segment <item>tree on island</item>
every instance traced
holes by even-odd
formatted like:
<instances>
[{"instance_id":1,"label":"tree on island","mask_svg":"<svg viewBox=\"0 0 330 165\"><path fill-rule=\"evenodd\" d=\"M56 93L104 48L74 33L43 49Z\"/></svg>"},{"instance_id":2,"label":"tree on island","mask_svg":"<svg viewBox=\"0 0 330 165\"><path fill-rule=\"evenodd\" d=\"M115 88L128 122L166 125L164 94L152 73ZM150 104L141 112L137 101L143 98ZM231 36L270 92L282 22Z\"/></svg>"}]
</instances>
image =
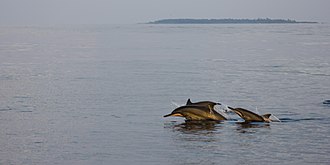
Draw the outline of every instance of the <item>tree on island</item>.
<instances>
[{"instance_id":1,"label":"tree on island","mask_svg":"<svg viewBox=\"0 0 330 165\"><path fill-rule=\"evenodd\" d=\"M301 22L297 21L288 19L287 20L283 19L272 19L268 18L248 19L235 19L230 18L226 19L163 19L147 23L150 24L283 24L302 23L318 23L316 22L305 22L307 21Z\"/></svg>"}]
</instances>

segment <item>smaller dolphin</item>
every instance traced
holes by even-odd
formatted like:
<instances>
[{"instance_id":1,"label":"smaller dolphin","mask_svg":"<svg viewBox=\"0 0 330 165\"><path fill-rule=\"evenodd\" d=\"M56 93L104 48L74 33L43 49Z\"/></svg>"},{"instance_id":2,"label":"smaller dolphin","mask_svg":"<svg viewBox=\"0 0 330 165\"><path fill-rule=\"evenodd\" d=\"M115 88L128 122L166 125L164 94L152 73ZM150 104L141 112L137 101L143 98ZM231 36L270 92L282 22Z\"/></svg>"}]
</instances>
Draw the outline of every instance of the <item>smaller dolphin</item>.
<instances>
[{"instance_id":1,"label":"smaller dolphin","mask_svg":"<svg viewBox=\"0 0 330 165\"><path fill-rule=\"evenodd\" d=\"M272 115L270 114L259 115L255 113L245 109L241 108L237 108L227 107L233 111L247 122L271 122L270 116Z\"/></svg>"},{"instance_id":2,"label":"smaller dolphin","mask_svg":"<svg viewBox=\"0 0 330 165\"><path fill-rule=\"evenodd\" d=\"M221 103L218 103L210 101L203 101L192 103L190 99L188 99L186 105L191 105L204 106L208 107L209 105L213 110L214 108L214 106L217 105L221 105Z\"/></svg>"},{"instance_id":3,"label":"smaller dolphin","mask_svg":"<svg viewBox=\"0 0 330 165\"><path fill-rule=\"evenodd\" d=\"M330 105L330 100L326 100L322 103L325 104Z\"/></svg>"},{"instance_id":4,"label":"smaller dolphin","mask_svg":"<svg viewBox=\"0 0 330 165\"><path fill-rule=\"evenodd\" d=\"M169 114L164 116L164 117L173 116L183 117L187 119L186 120L190 121L193 120L211 120L216 121L227 120L227 119L216 111L210 106L189 105L188 105L184 106L179 107L172 111L173 112Z\"/></svg>"}]
</instances>

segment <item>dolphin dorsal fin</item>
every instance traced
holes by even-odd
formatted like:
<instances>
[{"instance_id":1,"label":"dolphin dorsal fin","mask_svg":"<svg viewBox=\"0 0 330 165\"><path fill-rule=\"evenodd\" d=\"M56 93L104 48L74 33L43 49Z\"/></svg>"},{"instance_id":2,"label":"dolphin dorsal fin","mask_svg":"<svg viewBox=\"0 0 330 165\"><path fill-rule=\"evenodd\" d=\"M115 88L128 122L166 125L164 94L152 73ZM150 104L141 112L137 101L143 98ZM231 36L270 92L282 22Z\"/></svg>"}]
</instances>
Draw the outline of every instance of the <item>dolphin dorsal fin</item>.
<instances>
[{"instance_id":1,"label":"dolphin dorsal fin","mask_svg":"<svg viewBox=\"0 0 330 165\"><path fill-rule=\"evenodd\" d=\"M189 105L193 104L190 99L190 97L187 101L186 105Z\"/></svg>"},{"instance_id":2,"label":"dolphin dorsal fin","mask_svg":"<svg viewBox=\"0 0 330 165\"><path fill-rule=\"evenodd\" d=\"M263 116L263 117L268 119L269 117L270 119L271 114L265 114L261 116Z\"/></svg>"}]
</instances>

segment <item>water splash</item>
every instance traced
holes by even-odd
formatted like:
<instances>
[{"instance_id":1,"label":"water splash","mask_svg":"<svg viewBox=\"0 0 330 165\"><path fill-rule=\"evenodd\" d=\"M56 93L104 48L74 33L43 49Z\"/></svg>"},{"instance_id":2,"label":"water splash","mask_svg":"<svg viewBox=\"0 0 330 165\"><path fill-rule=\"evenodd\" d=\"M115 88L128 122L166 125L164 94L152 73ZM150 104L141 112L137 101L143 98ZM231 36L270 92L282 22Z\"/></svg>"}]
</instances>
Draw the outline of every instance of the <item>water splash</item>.
<instances>
[{"instance_id":1,"label":"water splash","mask_svg":"<svg viewBox=\"0 0 330 165\"><path fill-rule=\"evenodd\" d=\"M177 108L181 106L183 105L180 105L180 104L173 101L171 101L172 105L173 105Z\"/></svg>"},{"instance_id":2,"label":"water splash","mask_svg":"<svg viewBox=\"0 0 330 165\"><path fill-rule=\"evenodd\" d=\"M280 122L282 121L276 116L272 114L270 117L271 121Z\"/></svg>"}]
</instances>

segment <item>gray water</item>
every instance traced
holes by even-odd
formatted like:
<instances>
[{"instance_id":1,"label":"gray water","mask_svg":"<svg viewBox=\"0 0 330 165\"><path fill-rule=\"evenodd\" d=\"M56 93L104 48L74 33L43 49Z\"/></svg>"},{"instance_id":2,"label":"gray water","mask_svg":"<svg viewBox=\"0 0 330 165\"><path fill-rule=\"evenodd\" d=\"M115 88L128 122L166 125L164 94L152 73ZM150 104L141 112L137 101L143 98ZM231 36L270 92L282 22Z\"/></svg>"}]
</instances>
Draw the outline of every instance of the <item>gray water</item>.
<instances>
[{"instance_id":1,"label":"gray water","mask_svg":"<svg viewBox=\"0 0 330 165\"><path fill-rule=\"evenodd\" d=\"M321 102L330 99L330 26L326 24L295 24L293 25L100 25L78 26L30 27L0 27L0 164L22 164L26 165L45 164L82 164L86 165L93 164L232 164L330 164L330 106ZM262 113L273 113L283 122L244 124L233 122L190 124L185 122L183 118L162 118L176 107L172 103L184 104L188 98L197 101L207 100L216 101L235 107L241 107Z\"/></svg>"}]
</instances>

